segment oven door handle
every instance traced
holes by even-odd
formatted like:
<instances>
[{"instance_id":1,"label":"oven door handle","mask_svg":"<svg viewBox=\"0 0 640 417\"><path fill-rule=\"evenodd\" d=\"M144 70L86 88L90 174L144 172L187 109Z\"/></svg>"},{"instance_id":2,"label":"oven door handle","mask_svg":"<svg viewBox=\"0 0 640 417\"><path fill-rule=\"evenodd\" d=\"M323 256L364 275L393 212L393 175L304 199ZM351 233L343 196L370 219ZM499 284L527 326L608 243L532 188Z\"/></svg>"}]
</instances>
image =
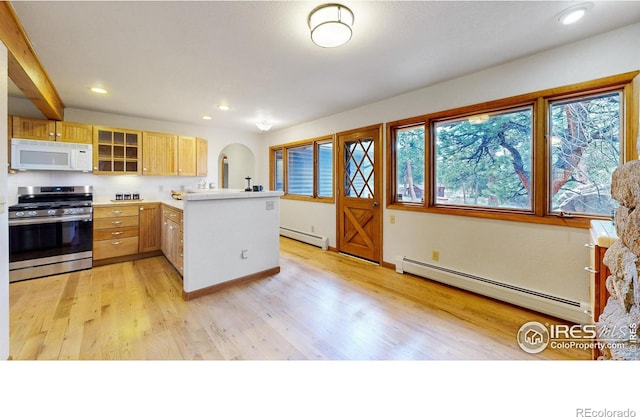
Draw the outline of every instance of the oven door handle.
<instances>
[{"instance_id":1,"label":"oven door handle","mask_svg":"<svg viewBox=\"0 0 640 417\"><path fill-rule=\"evenodd\" d=\"M79 221L92 221L92 214L82 214L80 215L74 215L59 217L47 217L11 219L7 222L9 226L32 225L38 224L57 223Z\"/></svg>"}]
</instances>

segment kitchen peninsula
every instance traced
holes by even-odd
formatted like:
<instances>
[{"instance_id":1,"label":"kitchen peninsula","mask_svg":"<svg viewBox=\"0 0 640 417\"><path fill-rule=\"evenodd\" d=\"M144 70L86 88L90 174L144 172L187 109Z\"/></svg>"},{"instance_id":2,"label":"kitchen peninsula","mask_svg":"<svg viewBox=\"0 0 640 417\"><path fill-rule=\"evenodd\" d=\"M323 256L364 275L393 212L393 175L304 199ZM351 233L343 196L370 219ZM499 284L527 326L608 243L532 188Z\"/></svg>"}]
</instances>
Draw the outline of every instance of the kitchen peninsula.
<instances>
[{"instance_id":1,"label":"kitchen peninsula","mask_svg":"<svg viewBox=\"0 0 640 417\"><path fill-rule=\"evenodd\" d=\"M197 190L201 192L183 194L183 235L184 243L183 298L189 300L215 291L232 283L269 276L279 272L279 214L281 191L248 192L235 190Z\"/></svg>"},{"instance_id":2,"label":"kitchen peninsula","mask_svg":"<svg viewBox=\"0 0 640 417\"><path fill-rule=\"evenodd\" d=\"M101 202L94 204L96 221L94 228L94 266L98 265L160 254L160 250L183 277L183 299L189 300L237 283L269 276L279 272L279 197L284 194L279 191L248 192L241 190L221 190L197 189L183 194L180 201L173 199L157 201L123 201Z\"/></svg>"}]
</instances>

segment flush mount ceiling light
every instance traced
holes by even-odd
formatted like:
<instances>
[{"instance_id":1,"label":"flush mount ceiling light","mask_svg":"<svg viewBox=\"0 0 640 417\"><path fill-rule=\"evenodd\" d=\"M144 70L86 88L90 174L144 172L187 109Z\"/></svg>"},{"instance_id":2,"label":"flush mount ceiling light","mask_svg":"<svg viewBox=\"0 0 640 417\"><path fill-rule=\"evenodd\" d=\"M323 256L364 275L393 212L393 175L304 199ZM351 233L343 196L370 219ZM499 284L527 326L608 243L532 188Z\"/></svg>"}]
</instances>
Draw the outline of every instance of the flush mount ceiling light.
<instances>
[{"instance_id":1,"label":"flush mount ceiling light","mask_svg":"<svg viewBox=\"0 0 640 417\"><path fill-rule=\"evenodd\" d=\"M311 38L314 43L320 47L331 48L341 46L350 40L352 35L352 27L354 20L353 12L348 8L340 4L331 3L319 6L312 10L308 17L308 25L311 32Z\"/></svg>"},{"instance_id":2,"label":"flush mount ceiling light","mask_svg":"<svg viewBox=\"0 0 640 417\"><path fill-rule=\"evenodd\" d=\"M221 104L217 106L218 109L222 111L226 111L230 110L230 106L225 104Z\"/></svg>"},{"instance_id":3,"label":"flush mount ceiling light","mask_svg":"<svg viewBox=\"0 0 640 417\"><path fill-rule=\"evenodd\" d=\"M564 25L569 25L574 23L583 18L588 10L592 8L594 4L590 2L586 2L588 3L583 3L567 8L557 15L557 20Z\"/></svg>"},{"instance_id":4,"label":"flush mount ceiling light","mask_svg":"<svg viewBox=\"0 0 640 417\"><path fill-rule=\"evenodd\" d=\"M203 115L202 118L204 120L212 120L212 117L207 115Z\"/></svg>"},{"instance_id":5,"label":"flush mount ceiling light","mask_svg":"<svg viewBox=\"0 0 640 417\"><path fill-rule=\"evenodd\" d=\"M90 87L90 91L91 91L98 94L107 94L108 91L105 89L101 87L93 86L95 87Z\"/></svg>"},{"instance_id":6,"label":"flush mount ceiling light","mask_svg":"<svg viewBox=\"0 0 640 417\"><path fill-rule=\"evenodd\" d=\"M264 120L257 123L256 124L257 127L262 131L268 131L272 126L271 124Z\"/></svg>"}]
</instances>

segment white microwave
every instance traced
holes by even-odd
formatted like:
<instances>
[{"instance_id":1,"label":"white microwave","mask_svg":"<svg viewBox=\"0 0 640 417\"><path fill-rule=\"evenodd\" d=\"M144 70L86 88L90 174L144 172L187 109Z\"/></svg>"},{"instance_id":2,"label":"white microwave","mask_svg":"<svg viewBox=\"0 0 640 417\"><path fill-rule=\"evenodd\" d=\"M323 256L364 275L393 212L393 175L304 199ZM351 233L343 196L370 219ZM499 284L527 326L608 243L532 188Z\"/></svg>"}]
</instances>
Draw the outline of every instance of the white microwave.
<instances>
[{"instance_id":1,"label":"white microwave","mask_svg":"<svg viewBox=\"0 0 640 417\"><path fill-rule=\"evenodd\" d=\"M71 171L83 171L88 172L92 171L92 145L88 144L25 139L11 138L11 168L18 170L48 170Z\"/></svg>"}]
</instances>

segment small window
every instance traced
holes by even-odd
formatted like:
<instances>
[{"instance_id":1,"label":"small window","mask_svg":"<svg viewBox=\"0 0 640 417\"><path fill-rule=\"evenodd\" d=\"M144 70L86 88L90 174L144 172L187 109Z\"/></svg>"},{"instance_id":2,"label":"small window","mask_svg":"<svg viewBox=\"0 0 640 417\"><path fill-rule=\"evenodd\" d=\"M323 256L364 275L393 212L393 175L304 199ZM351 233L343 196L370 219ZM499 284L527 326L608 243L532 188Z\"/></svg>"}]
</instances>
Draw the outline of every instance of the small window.
<instances>
[{"instance_id":1,"label":"small window","mask_svg":"<svg viewBox=\"0 0 640 417\"><path fill-rule=\"evenodd\" d=\"M318 163L317 170L317 187L318 189L317 196L326 198L333 196L333 142L323 142L317 144Z\"/></svg>"},{"instance_id":2,"label":"small window","mask_svg":"<svg viewBox=\"0 0 640 417\"><path fill-rule=\"evenodd\" d=\"M552 157L550 164L550 212L584 215L610 215L617 205L611 197L610 190L612 173L621 163L621 91L609 93L562 100L552 101L549 106L550 120L549 144Z\"/></svg>"},{"instance_id":3,"label":"small window","mask_svg":"<svg viewBox=\"0 0 640 417\"><path fill-rule=\"evenodd\" d=\"M288 185L287 193L292 194L306 196L313 196L313 145L307 145L289 148L287 151L288 157L288 177L287 181Z\"/></svg>"},{"instance_id":4,"label":"small window","mask_svg":"<svg viewBox=\"0 0 640 417\"><path fill-rule=\"evenodd\" d=\"M278 149L273 151L274 165L274 190L279 191L284 191L284 176L283 153L282 149Z\"/></svg>"},{"instance_id":5,"label":"small window","mask_svg":"<svg viewBox=\"0 0 640 417\"><path fill-rule=\"evenodd\" d=\"M434 122L436 191L435 204L446 205L532 211L531 188L531 176L533 129L533 106L489 113L474 114L463 118Z\"/></svg>"},{"instance_id":6,"label":"small window","mask_svg":"<svg viewBox=\"0 0 640 417\"><path fill-rule=\"evenodd\" d=\"M424 184L425 178L424 174L425 142L424 134L425 130L424 125L420 125L398 129L395 133L396 161L396 192L395 201L406 203L419 203L424 201L425 189Z\"/></svg>"},{"instance_id":7,"label":"small window","mask_svg":"<svg viewBox=\"0 0 640 417\"><path fill-rule=\"evenodd\" d=\"M284 198L329 203L334 203L334 159L333 148L334 138L330 136L315 138L292 143L270 147L270 184L275 190L284 191Z\"/></svg>"}]
</instances>

